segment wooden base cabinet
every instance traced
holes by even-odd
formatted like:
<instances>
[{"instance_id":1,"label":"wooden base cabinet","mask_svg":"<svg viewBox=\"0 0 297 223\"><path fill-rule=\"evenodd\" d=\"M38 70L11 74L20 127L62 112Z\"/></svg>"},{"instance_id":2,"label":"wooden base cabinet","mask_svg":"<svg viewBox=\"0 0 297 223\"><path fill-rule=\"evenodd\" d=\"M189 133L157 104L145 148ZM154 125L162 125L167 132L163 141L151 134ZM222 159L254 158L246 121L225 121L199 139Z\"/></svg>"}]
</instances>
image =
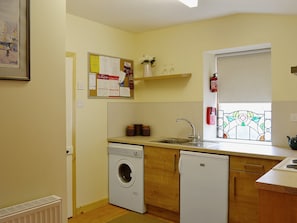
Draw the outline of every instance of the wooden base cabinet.
<instances>
[{"instance_id":1,"label":"wooden base cabinet","mask_svg":"<svg viewBox=\"0 0 297 223\"><path fill-rule=\"evenodd\" d=\"M279 161L254 158L240 157L234 156L230 156L229 188L229 223L257 223L259 219L258 208L258 203L259 201L257 187L256 189L255 184L256 180L278 163Z\"/></svg>"},{"instance_id":2,"label":"wooden base cabinet","mask_svg":"<svg viewBox=\"0 0 297 223\"><path fill-rule=\"evenodd\" d=\"M281 193L272 191L264 190L259 190L259 195L260 199L259 203L260 217L259 223L290 223L297 222L297 191L293 191L296 193Z\"/></svg>"},{"instance_id":3,"label":"wooden base cabinet","mask_svg":"<svg viewBox=\"0 0 297 223\"><path fill-rule=\"evenodd\" d=\"M179 154L179 150L163 148L144 146L144 183L145 203L147 206L147 210L148 212L175 222L179 222L179 173L178 168Z\"/></svg>"}]
</instances>

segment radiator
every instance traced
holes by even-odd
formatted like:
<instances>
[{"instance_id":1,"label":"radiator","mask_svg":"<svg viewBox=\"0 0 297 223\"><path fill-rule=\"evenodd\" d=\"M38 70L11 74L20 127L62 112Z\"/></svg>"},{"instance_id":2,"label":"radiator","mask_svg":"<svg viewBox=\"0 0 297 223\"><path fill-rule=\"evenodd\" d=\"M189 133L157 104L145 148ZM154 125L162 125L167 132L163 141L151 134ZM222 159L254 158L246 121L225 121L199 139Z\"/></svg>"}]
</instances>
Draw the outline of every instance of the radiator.
<instances>
[{"instance_id":1,"label":"radiator","mask_svg":"<svg viewBox=\"0 0 297 223\"><path fill-rule=\"evenodd\" d=\"M8 207L0 209L0 223L62 223L62 215L61 198L52 194L51 196L45 197L27 202Z\"/></svg>"}]
</instances>

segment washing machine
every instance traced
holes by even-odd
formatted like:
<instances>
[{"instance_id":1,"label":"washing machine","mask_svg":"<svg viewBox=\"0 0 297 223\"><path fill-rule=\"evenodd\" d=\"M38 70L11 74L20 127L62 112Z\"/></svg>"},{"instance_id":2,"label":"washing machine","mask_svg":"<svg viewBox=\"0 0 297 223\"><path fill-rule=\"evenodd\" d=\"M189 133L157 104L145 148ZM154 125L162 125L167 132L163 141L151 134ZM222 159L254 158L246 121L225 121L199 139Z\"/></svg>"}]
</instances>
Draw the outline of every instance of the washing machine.
<instances>
[{"instance_id":1,"label":"washing machine","mask_svg":"<svg viewBox=\"0 0 297 223\"><path fill-rule=\"evenodd\" d=\"M143 146L117 143L108 143L108 151L109 171L109 203L114 205L128 209L140 213L144 213L146 210L144 202L144 159Z\"/></svg>"}]
</instances>

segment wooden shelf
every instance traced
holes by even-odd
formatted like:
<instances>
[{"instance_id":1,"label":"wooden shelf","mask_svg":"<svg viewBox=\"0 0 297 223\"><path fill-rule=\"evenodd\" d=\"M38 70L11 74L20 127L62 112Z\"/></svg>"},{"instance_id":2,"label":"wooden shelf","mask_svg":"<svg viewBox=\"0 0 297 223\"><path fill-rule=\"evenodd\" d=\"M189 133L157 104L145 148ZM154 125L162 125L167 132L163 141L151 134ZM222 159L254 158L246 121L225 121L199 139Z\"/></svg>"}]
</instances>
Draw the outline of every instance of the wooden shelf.
<instances>
[{"instance_id":1,"label":"wooden shelf","mask_svg":"<svg viewBox=\"0 0 297 223\"><path fill-rule=\"evenodd\" d=\"M174 74L166 75L162 75L147 77L136 77L134 78L135 82L137 80L145 80L143 81L152 80L162 80L166 79L181 78L187 78L191 77L191 73L186 73L182 74Z\"/></svg>"}]
</instances>

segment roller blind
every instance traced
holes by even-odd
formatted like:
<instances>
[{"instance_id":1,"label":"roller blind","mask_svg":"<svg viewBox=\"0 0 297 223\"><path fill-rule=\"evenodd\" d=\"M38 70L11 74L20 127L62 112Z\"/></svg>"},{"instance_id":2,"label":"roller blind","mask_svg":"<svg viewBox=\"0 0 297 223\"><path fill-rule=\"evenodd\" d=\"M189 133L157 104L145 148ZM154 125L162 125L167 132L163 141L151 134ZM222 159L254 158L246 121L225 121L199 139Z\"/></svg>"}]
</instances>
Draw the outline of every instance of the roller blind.
<instances>
[{"instance_id":1,"label":"roller blind","mask_svg":"<svg viewBox=\"0 0 297 223\"><path fill-rule=\"evenodd\" d=\"M264 50L243 52L239 53L217 55L218 88L218 97L219 103L230 103L249 102L247 103L256 102L271 102L272 89L271 84L271 54L270 49Z\"/></svg>"}]
</instances>

